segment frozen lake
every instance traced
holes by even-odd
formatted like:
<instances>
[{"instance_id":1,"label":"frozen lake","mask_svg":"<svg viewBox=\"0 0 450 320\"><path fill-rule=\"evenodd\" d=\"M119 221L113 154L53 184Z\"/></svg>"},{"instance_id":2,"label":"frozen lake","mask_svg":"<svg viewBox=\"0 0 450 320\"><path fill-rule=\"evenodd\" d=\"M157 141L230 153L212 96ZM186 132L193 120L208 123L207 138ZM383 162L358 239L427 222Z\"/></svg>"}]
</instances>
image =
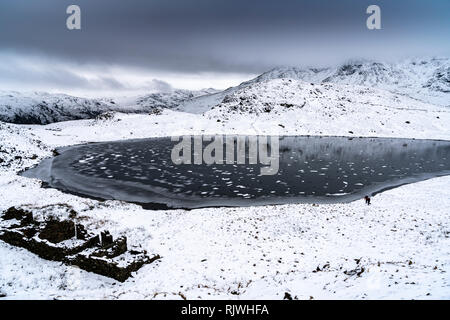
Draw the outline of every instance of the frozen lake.
<instances>
[{"instance_id":1,"label":"frozen lake","mask_svg":"<svg viewBox=\"0 0 450 320\"><path fill-rule=\"evenodd\" d=\"M40 165L23 173L24 176L39 178L48 186L79 195L102 199L115 199L138 203L149 209L178 208L196 208L214 206L246 206L268 204L299 203L347 202L400 185L450 173L450 142L442 141L381 138L363 138L286 136L279 138L279 171L273 175L260 175L261 164L237 164L174 164L171 158L171 151L178 142L171 141L169 137L86 144L62 148L56 157L44 160Z\"/></svg>"}]
</instances>

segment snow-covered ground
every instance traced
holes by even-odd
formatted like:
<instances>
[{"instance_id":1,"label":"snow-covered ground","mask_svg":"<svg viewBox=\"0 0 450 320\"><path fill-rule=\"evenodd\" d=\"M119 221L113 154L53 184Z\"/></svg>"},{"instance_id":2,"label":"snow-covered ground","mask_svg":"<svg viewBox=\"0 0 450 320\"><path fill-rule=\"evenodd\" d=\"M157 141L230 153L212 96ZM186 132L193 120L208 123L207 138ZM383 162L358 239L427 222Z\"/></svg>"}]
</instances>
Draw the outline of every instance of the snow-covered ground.
<instances>
[{"instance_id":1,"label":"snow-covered ground","mask_svg":"<svg viewBox=\"0 0 450 320\"><path fill-rule=\"evenodd\" d=\"M134 277L123 283L57 263L43 260L25 250L0 243L0 290L10 298L101 298L146 298L193 299L202 298L259 299L282 299L286 292L299 299L344 298L375 298L436 299L450 297L450 229L448 188L450 183L450 177L443 177L401 187L376 196L370 208L361 201L343 205L290 205L242 208L159 211L146 211L136 206L112 201L101 203L62 194L54 190L42 190L37 183L28 183L19 178L6 179L2 177L2 184L7 184L14 195L5 200L10 204L30 204L33 209L55 203L55 212L59 210L57 204L67 203L80 213L80 219L92 227L112 229L115 234L126 233L131 242L138 243L151 252L158 252L163 259L140 269Z\"/></svg>"},{"instance_id":2,"label":"snow-covered ground","mask_svg":"<svg viewBox=\"0 0 450 320\"><path fill-rule=\"evenodd\" d=\"M274 134L312 134L358 136L378 136L450 139L449 111L431 106L409 110L387 110L378 103L367 103L363 113L355 109L328 120L328 115L308 111L306 106L292 111L284 109L275 114L241 114L223 122L219 108L202 115L165 110L161 115L134 115L118 114L106 119L70 121L41 126L0 123L0 158L0 212L12 206L23 206L38 214L64 216L68 205L78 212L78 219L92 230L109 230L116 236L124 233L131 244L139 244L151 253L159 253L163 259L144 267L124 283L39 258L25 250L0 242L0 292L10 299L23 298L171 298L282 299L286 292L299 299L342 298L450 298L450 218L450 177L442 177L400 187L375 196L370 207L359 201L347 204L321 205L302 204L240 208L213 208L193 210L149 211L135 205L117 201L100 202L63 193L57 190L40 188L40 181L17 176L17 172L49 156L55 147L87 142L158 136L211 133ZM284 80L276 80L274 85L283 85ZM330 105L330 109L324 112L338 112Z\"/></svg>"},{"instance_id":3,"label":"snow-covered ground","mask_svg":"<svg viewBox=\"0 0 450 320\"><path fill-rule=\"evenodd\" d=\"M68 204L80 213L79 219L93 228L113 230L114 234L126 233L132 243L140 244L147 250L161 254L163 258L156 263L146 266L124 284L57 263L43 260L24 250L0 242L0 276L1 290L9 298L182 298L282 298L285 292L302 299L321 298L449 298L449 262L450 234L448 189L450 177L439 178L398 188L374 197L372 206L366 207L362 201L344 205L292 205L251 208L215 209L160 211L145 211L137 206L111 201L103 203L62 194L58 191L41 189L36 182L30 183L23 178L2 176L1 184L9 189L7 198L2 200L2 206L21 205L37 210L49 205L55 206L49 211L57 215L64 211L59 204Z\"/></svg>"}]
</instances>

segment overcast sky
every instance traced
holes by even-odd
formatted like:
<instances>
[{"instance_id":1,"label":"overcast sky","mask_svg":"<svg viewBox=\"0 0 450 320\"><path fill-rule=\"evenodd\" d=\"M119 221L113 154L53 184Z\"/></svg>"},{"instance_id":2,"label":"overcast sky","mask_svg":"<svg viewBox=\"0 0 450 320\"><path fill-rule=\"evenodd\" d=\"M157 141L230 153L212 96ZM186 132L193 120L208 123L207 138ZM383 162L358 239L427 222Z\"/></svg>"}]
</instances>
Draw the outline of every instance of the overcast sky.
<instances>
[{"instance_id":1,"label":"overcast sky","mask_svg":"<svg viewBox=\"0 0 450 320\"><path fill-rule=\"evenodd\" d=\"M0 89L56 91L60 92L94 94L163 90L168 90L172 87L194 89L209 87L224 88L238 83L277 66L327 66L357 58L392 60L421 56L450 56L450 0L421 1L415 0L378 1L372 0L307 1L297 0L82 0L0 0ZM371 3L381 6L382 30L367 30L366 25L366 9ZM72 3L81 7L82 29L69 31L66 27L66 9Z\"/></svg>"}]
</instances>

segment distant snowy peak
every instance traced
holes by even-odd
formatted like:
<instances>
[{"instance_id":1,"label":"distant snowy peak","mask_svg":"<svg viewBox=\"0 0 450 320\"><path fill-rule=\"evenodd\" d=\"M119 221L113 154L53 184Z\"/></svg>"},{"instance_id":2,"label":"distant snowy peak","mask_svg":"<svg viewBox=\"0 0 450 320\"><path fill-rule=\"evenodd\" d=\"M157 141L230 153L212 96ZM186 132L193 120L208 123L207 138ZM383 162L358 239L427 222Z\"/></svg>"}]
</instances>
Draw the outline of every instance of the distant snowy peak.
<instances>
[{"instance_id":1,"label":"distant snowy peak","mask_svg":"<svg viewBox=\"0 0 450 320\"><path fill-rule=\"evenodd\" d=\"M275 68L269 71L262 74L254 79L244 82L239 86L245 86L257 82L261 82L273 79L283 79L281 78L290 79L307 81L316 82L321 82L327 76L331 74L332 70L329 68L309 68L287 67L281 67L279 68Z\"/></svg>"},{"instance_id":2,"label":"distant snowy peak","mask_svg":"<svg viewBox=\"0 0 450 320\"><path fill-rule=\"evenodd\" d=\"M430 87L426 84L439 80L438 76L450 70L450 66L449 59L431 59L427 60L424 59L420 60L412 60L394 64L376 62L372 62L345 64L336 69L333 74L323 80L323 82L338 82L348 84L352 84L370 86L381 86L396 87L400 88L405 87L423 88ZM449 82L446 86L450 86Z\"/></svg>"},{"instance_id":3,"label":"distant snowy peak","mask_svg":"<svg viewBox=\"0 0 450 320\"><path fill-rule=\"evenodd\" d=\"M140 96L135 99L135 105L139 107L148 108L167 108L172 109L176 107L184 101L195 98L201 96L212 94L219 92L220 91L210 88L206 89L198 90L195 91L178 89L170 92L154 93Z\"/></svg>"},{"instance_id":4,"label":"distant snowy peak","mask_svg":"<svg viewBox=\"0 0 450 320\"><path fill-rule=\"evenodd\" d=\"M329 82L345 84L350 84L368 86L387 85L389 86L396 85L402 86L408 79L408 78L403 70L387 64L376 62L371 63L357 64L345 64L341 66L329 76L322 80L322 82Z\"/></svg>"},{"instance_id":5,"label":"distant snowy peak","mask_svg":"<svg viewBox=\"0 0 450 320\"><path fill-rule=\"evenodd\" d=\"M309 68L287 67L275 68L249 81L243 83L243 85L272 79L285 78L314 82L338 82L342 84L350 84L366 86L374 84L400 86L412 85L421 87L425 87L427 82L436 79L444 77L450 70L450 59L446 58L434 58L430 59L421 59L409 60L397 63L390 63L371 61L356 61L343 64L337 67L319 68Z\"/></svg>"},{"instance_id":6,"label":"distant snowy peak","mask_svg":"<svg viewBox=\"0 0 450 320\"><path fill-rule=\"evenodd\" d=\"M405 61L398 63L389 63L368 61L354 62L346 63L334 68L306 68L288 67L276 68L265 73L252 80L242 83L239 87L246 86L250 84L273 79L285 78L315 83L324 83L328 82L340 84L365 86L370 87L375 87L407 95L413 98L427 102L445 106L450 106L450 59L446 58L433 58L429 59L417 59Z\"/></svg>"}]
</instances>

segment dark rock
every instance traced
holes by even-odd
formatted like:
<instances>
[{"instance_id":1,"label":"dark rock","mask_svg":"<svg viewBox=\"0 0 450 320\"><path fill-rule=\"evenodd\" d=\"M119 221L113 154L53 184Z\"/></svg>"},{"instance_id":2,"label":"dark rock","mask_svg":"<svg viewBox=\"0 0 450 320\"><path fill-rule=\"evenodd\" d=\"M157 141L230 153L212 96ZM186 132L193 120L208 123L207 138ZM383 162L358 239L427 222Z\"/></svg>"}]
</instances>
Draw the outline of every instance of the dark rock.
<instances>
[{"instance_id":1,"label":"dark rock","mask_svg":"<svg viewBox=\"0 0 450 320\"><path fill-rule=\"evenodd\" d=\"M40 231L39 238L47 240L52 243L58 243L75 237L75 235L77 239L85 240L86 231L82 225L77 225L75 230L75 223L71 221L67 220L61 221L54 220L50 220L46 222L46 223L44 228Z\"/></svg>"},{"instance_id":2,"label":"dark rock","mask_svg":"<svg viewBox=\"0 0 450 320\"><path fill-rule=\"evenodd\" d=\"M22 232L26 238L29 238L27 239L34 237L37 233L39 231L34 228L30 227L28 228L26 228L22 229Z\"/></svg>"},{"instance_id":3,"label":"dark rock","mask_svg":"<svg viewBox=\"0 0 450 320\"><path fill-rule=\"evenodd\" d=\"M291 294L290 294L287 292L286 291L283 299L284 300L293 300Z\"/></svg>"},{"instance_id":4,"label":"dark rock","mask_svg":"<svg viewBox=\"0 0 450 320\"><path fill-rule=\"evenodd\" d=\"M100 233L100 240L101 244L103 247L107 247L113 244L113 238L108 231L105 231Z\"/></svg>"},{"instance_id":5,"label":"dark rock","mask_svg":"<svg viewBox=\"0 0 450 320\"><path fill-rule=\"evenodd\" d=\"M223 98L222 103L230 103L237 102L237 99L235 97L228 95L227 95Z\"/></svg>"},{"instance_id":6,"label":"dark rock","mask_svg":"<svg viewBox=\"0 0 450 320\"><path fill-rule=\"evenodd\" d=\"M148 264L156 260L161 258L158 254L150 257L141 252L134 255L130 261L121 260L116 257L112 259L105 259L105 258L96 256L95 251L91 252L88 248L86 251L66 259L67 263L75 265L86 271L95 273L115 279L121 282L123 282L129 278L132 273L140 269L144 264ZM129 255L133 255L131 251Z\"/></svg>"},{"instance_id":7,"label":"dark rock","mask_svg":"<svg viewBox=\"0 0 450 320\"><path fill-rule=\"evenodd\" d=\"M31 212L22 209L18 209L14 207L10 207L7 211L3 213L3 217L1 217L5 220L9 220L14 219L21 221L21 225L29 224L33 221L33 217Z\"/></svg>"},{"instance_id":8,"label":"dark rock","mask_svg":"<svg viewBox=\"0 0 450 320\"><path fill-rule=\"evenodd\" d=\"M360 277L363 272L365 272L365 268L363 267L359 267L361 268L357 268L352 270L347 271L346 269L344 272L344 274L351 276L357 275L356 276Z\"/></svg>"},{"instance_id":9,"label":"dark rock","mask_svg":"<svg viewBox=\"0 0 450 320\"><path fill-rule=\"evenodd\" d=\"M272 111L272 107L270 106L265 106L263 109L264 112L269 113Z\"/></svg>"},{"instance_id":10,"label":"dark rock","mask_svg":"<svg viewBox=\"0 0 450 320\"><path fill-rule=\"evenodd\" d=\"M93 253L92 252L92 256L100 257L113 258L125 253L127 250L127 238L123 236L118 238L114 241L112 241L112 237L113 236L107 235L111 237L111 243L107 245L105 245L103 241L101 244L102 248L99 249Z\"/></svg>"}]
</instances>

